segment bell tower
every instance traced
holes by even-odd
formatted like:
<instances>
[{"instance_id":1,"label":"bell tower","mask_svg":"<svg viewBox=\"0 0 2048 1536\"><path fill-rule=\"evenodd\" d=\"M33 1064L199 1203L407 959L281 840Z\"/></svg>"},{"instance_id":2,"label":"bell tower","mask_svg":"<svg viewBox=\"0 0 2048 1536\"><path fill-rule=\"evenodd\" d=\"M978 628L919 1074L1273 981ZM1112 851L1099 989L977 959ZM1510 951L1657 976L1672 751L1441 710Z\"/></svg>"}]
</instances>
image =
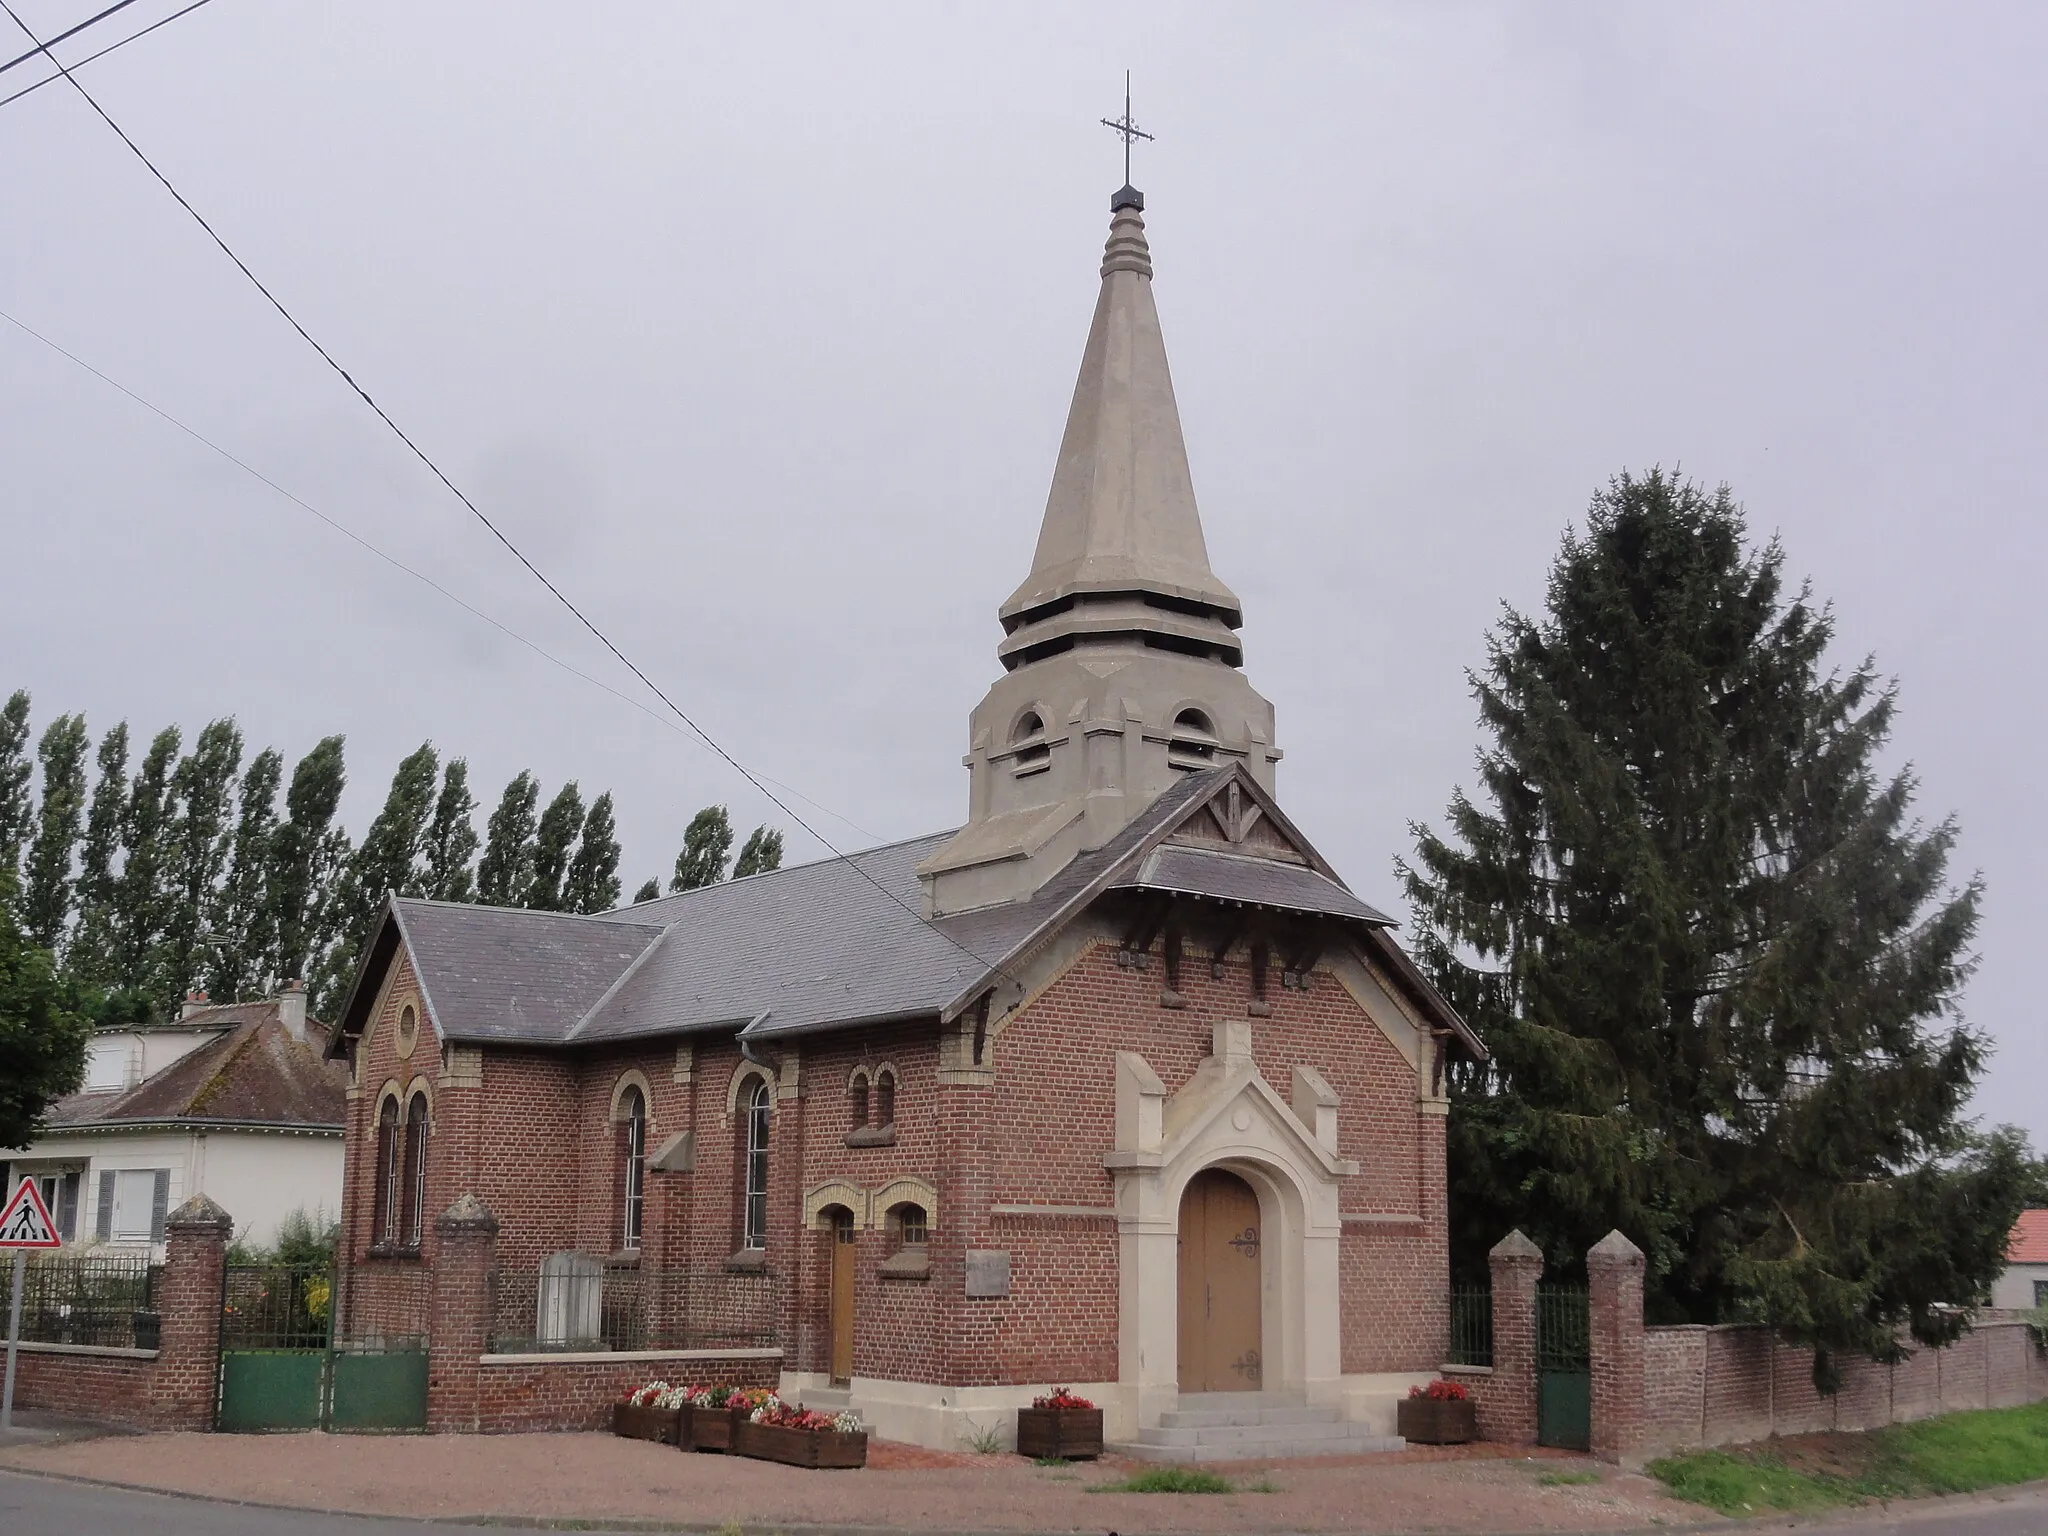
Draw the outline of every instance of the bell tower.
<instances>
[{"instance_id":1,"label":"bell tower","mask_svg":"<svg viewBox=\"0 0 2048 1536\"><path fill-rule=\"evenodd\" d=\"M1027 898L1076 855L1103 845L1183 773L1240 761L1270 791L1278 759L1272 707L1243 675L1240 602L1210 568L1154 298L1142 194L1127 184L1114 194L1098 296L1030 573L999 610L1005 635L996 653L1005 670L969 719L969 822L919 869L930 915L939 916Z\"/></svg>"}]
</instances>

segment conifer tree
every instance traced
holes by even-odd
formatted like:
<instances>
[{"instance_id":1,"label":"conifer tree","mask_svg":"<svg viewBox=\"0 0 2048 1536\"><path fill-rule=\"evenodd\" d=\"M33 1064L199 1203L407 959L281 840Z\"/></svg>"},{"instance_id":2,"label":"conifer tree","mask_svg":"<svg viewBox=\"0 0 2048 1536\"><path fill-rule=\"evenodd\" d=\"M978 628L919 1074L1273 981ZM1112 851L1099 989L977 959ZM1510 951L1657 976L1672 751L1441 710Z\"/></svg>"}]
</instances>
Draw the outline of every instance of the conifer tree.
<instances>
[{"instance_id":1,"label":"conifer tree","mask_svg":"<svg viewBox=\"0 0 2048 1536\"><path fill-rule=\"evenodd\" d=\"M46 728L38 745L42 790L34 837L26 862L23 903L23 928L29 944L55 952L66 934L74 898L73 861L81 833L86 799L86 759L90 744L83 715L61 715Z\"/></svg>"},{"instance_id":2,"label":"conifer tree","mask_svg":"<svg viewBox=\"0 0 2048 1536\"><path fill-rule=\"evenodd\" d=\"M605 912L617 906L621 888L618 872L622 852L616 833L613 796L606 790L592 804L583 822L579 844L567 877L563 910L586 914Z\"/></svg>"},{"instance_id":3,"label":"conifer tree","mask_svg":"<svg viewBox=\"0 0 2048 1536\"><path fill-rule=\"evenodd\" d=\"M744 844L734 864L732 876L736 878L780 869L783 853L783 835L780 830L771 830L764 825L755 828Z\"/></svg>"},{"instance_id":4,"label":"conifer tree","mask_svg":"<svg viewBox=\"0 0 2048 1536\"><path fill-rule=\"evenodd\" d=\"M269 971L277 981L305 980L331 940L333 882L347 860L349 843L346 832L333 824L346 780L343 736L325 737L296 765L286 795L286 819L274 835L272 867L265 882L277 946Z\"/></svg>"},{"instance_id":5,"label":"conifer tree","mask_svg":"<svg viewBox=\"0 0 2048 1536\"><path fill-rule=\"evenodd\" d=\"M31 764L28 754L30 727L30 695L17 689L0 708L0 874L17 872L31 825ZM6 900L18 901L21 893L17 883L6 888Z\"/></svg>"},{"instance_id":6,"label":"conifer tree","mask_svg":"<svg viewBox=\"0 0 2048 1536\"><path fill-rule=\"evenodd\" d=\"M266 748L252 759L241 780L237 821L225 877L213 900L207 923L216 941L209 954L208 993L219 1002L243 1001L264 991L277 950L276 913L266 886L276 861L277 799L282 777L282 759L277 750Z\"/></svg>"},{"instance_id":7,"label":"conifer tree","mask_svg":"<svg viewBox=\"0 0 2048 1536\"><path fill-rule=\"evenodd\" d=\"M203 980L209 962L201 947L207 918L228 859L232 842L233 796L243 745L241 733L232 718L212 722L199 733L190 752L178 765L172 780L172 796L178 807L171 838L166 884L167 903L154 992L162 1005L173 1009L185 993Z\"/></svg>"},{"instance_id":8,"label":"conifer tree","mask_svg":"<svg viewBox=\"0 0 2048 1536\"><path fill-rule=\"evenodd\" d=\"M726 806L716 805L699 810L686 828L683 847L677 857L669 888L671 894L716 883L725 878L726 861L733 841L733 834Z\"/></svg>"},{"instance_id":9,"label":"conifer tree","mask_svg":"<svg viewBox=\"0 0 2048 1536\"><path fill-rule=\"evenodd\" d=\"M661 893L659 879L650 878L637 889L633 898L633 904L637 905L658 899Z\"/></svg>"},{"instance_id":10,"label":"conifer tree","mask_svg":"<svg viewBox=\"0 0 2048 1536\"><path fill-rule=\"evenodd\" d=\"M564 883L585 814L577 783L569 781L549 803L538 824L531 875L522 905L534 910L566 910Z\"/></svg>"},{"instance_id":11,"label":"conifer tree","mask_svg":"<svg viewBox=\"0 0 2048 1536\"><path fill-rule=\"evenodd\" d=\"M1784 588L1780 548L1751 549L1733 498L1655 473L1617 478L1594 499L1585 532L1566 536L1541 619L1508 613L1473 684L1492 742L1479 759L1480 802L1454 794L1447 837L1417 827L1418 862L1403 869L1421 961L1489 1045L1490 1063L1453 1068L1449 1144L1455 1263L1476 1268L1488 1244L1519 1224L1562 1266L1617 1227L1648 1252L1647 1306L1652 1318L1712 1322L1755 1317L1815 1351L1815 1382L1831 1389L1841 1353L1896 1358L1900 1329L1931 1345L1953 1338L2000 1268L2006 1231L2041 1175L2016 1132L1976 1138L1963 1115L1985 1042L1954 1013L1978 913L1979 885L1947 882L1955 824L1913 821L1914 779L1878 770L1896 700L1870 664L1830 671L1831 612Z\"/></svg>"},{"instance_id":12,"label":"conifer tree","mask_svg":"<svg viewBox=\"0 0 2048 1536\"><path fill-rule=\"evenodd\" d=\"M521 906L532 879L538 786L529 770L522 770L507 786L487 824L485 850L477 871L477 898L483 904L506 907Z\"/></svg>"},{"instance_id":13,"label":"conifer tree","mask_svg":"<svg viewBox=\"0 0 2048 1536\"><path fill-rule=\"evenodd\" d=\"M468 772L466 760L454 757L446 763L426 846L426 895L436 900L471 903L476 897L473 863L479 841L472 819L477 805L468 787Z\"/></svg>"},{"instance_id":14,"label":"conifer tree","mask_svg":"<svg viewBox=\"0 0 2048 1536\"><path fill-rule=\"evenodd\" d=\"M122 825L127 803L128 726L122 721L106 733L96 753L97 776L89 810L77 884L78 924L65 955L65 969L91 991L103 991L112 986L116 964L116 910Z\"/></svg>"},{"instance_id":15,"label":"conifer tree","mask_svg":"<svg viewBox=\"0 0 2048 1536\"><path fill-rule=\"evenodd\" d=\"M438 755L430 741L402 760L388 789L386 801L338 876L330 900L332 943L321 955L309 984L310 1001L317 1015L330 1016L354 978L358 953L388 895L417 896L424 892L427 876L425 853L434 810Z\"/></svg>"},{"instance_id":16,"label":"conifer tree","mask_svg":"<svg viewBox=\"0 0 2048 1536\"><path fill-rule=\"evenodd\" d=\"M59 971L49 950L26 942L14 920L16 878L12 869L0 869L0 1149L24 1148L34 1139L49 1101L81 1086L92 1024L79 1005L76 989Z\"/></svg>"},{"instance_id":17,"label":"conifer tree","mask_svg":"<svg viewBox=\"0 0 2048 1536\"><path fill-rule=\"evenodd\" d=\"M182 741L180 729L169 725L153 738L131 783L122 822L122 870L115 887L115 989L142 993L158 1003L152 970L171 909L170 884L175 856L176 797L172 781Z\"/></svg>"}]
</instances>

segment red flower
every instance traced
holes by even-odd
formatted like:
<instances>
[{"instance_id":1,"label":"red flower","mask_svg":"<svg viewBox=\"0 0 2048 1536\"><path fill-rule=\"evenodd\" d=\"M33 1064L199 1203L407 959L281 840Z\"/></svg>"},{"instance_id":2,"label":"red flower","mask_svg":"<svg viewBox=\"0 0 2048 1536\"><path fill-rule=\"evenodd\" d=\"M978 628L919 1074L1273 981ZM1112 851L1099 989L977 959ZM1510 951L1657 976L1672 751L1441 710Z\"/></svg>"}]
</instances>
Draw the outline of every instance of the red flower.
<instances>
[{"instance_id":1,"label":"red flower","mask_svg":"<svg viewBox=\"0 0 2048 1536\"><path fill-rule=\"evenodd\" d=\"M1032 1406L1037 1409L1086 1410L1095 1406L1091 1401L1072 1393L1066 1386L1059 1386L1050 1393L1034 1398Z\"/></svg>"},{"instance_id":2,"label":"red flower","mask_svg":"<svg viewBox=\"0 0 2048 1536\"><path fill-rule=\"evenodd\" d=\"M1470 1395L1468 1389L1461 1383L1440 1379L1431 1383L1425 1388L1419 1385L1411 1386L1408 1393L1409 1398L1452 1401L1466 1401Z\"/></svg>"}]
</instances>

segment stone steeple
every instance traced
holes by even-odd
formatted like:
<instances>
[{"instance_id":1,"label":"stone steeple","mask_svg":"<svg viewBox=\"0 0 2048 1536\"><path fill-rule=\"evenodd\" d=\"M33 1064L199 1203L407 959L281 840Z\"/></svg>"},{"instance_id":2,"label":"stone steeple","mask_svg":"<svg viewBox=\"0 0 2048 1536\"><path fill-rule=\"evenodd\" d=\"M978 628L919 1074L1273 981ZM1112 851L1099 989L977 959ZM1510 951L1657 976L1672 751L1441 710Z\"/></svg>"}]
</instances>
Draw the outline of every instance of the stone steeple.
<instances>
[{"instance_id":1,"label":"stone steeple","mask_svg":"<svg viewBox=\"0 0 2048 1536\"><path fill-rule=\"evenodd\" d=\"M1210 568L1154 297L1141 194L1127 186L1115 194L1097 301L1030 573L999 611L1006 635L997 652L1005 670L971 718L969 823L920 869L931 913L941 915L1027 897L1077 854L1101 846L1183 772L1240 761L1270 790L1277 760L1272 707L1243 678L1239 601Z\"/></svg>"}]
</instances>

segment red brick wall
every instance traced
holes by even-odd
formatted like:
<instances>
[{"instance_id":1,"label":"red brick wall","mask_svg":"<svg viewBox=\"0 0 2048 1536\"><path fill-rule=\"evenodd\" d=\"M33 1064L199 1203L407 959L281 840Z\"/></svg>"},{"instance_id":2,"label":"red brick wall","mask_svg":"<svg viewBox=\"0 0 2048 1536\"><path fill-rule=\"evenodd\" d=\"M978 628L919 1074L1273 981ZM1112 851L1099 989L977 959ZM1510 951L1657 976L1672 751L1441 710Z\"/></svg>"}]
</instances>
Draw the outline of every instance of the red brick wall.
<instances>
[{"instance_id":1,"label":"red brick wall","mask_svg":"<svg viewBox=\"0 0 2048 1536\"><path fill-rule=\"evenodd\" d=\"M60 1351L23 1343L18 1358L15 1398L17 1407L142 1428L159 1427L160 1417L147 1389L157 1366L154 1351L146 1358L65 1349Z\"/></svg>"},{"instance_id":2,"label":"red brick wall","mask_svg":"<svg viewBox=\"0 0 2048 1536\"><path fill-rule=\"evenodd\" d=\"M779 1360L714 1360L671 1357L612 1362L517 1361L484 1363L479 1370L477 1430L486 1433L593 1430L608 1427L610 1406L636 1387L657 1379L679 1384L776 1386L781 1366Z\"/></svg>"}]
</instances>

